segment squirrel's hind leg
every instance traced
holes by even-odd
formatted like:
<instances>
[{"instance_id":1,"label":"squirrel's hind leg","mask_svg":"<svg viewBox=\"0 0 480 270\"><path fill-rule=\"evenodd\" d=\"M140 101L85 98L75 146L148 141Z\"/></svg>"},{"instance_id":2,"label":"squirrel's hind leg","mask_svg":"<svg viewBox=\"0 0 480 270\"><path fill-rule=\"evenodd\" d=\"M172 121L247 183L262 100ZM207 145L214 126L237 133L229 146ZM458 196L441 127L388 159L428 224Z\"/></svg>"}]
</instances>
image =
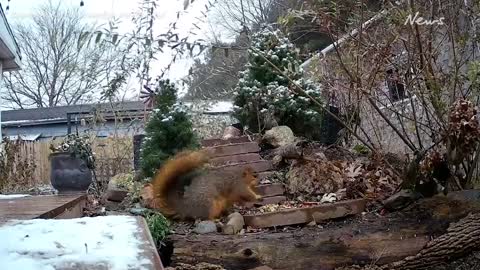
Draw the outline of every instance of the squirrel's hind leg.
<instances>
[{"instance_id":1,"label":"squirrel's hind leg","mask_svg":"<svg viewBox=\"0 0 480 270\"><path fill-rule=\"evenodd\" d=\"M228 202L227 204L227 199L223 197L217 197L219 198L215 198L212 202L209 213L209 219L212 220L219 218L225 212L227 208Z\"/></svg>"}]
</instances>

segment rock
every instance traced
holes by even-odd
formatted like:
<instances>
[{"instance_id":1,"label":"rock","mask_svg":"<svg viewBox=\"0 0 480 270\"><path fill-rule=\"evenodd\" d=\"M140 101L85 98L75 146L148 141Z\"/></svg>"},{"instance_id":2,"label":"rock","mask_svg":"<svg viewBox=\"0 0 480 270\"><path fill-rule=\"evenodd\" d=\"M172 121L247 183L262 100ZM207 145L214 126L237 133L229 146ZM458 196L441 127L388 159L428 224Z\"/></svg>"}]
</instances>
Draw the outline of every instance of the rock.
<instances>
[{"instance_id":1,"label":"rock","mask_svg":"<svg viewBox=\"0 0 480 270\"><path fill-rule=\"evenodd\" d=\"M295 139L293 132L289 127L285 126L276 126L278 127L274 127L266 132L262 140L276 148L279 147L288 145L294 143Z\"/></svg>"},{"instance_id":2,"label":"rock","mask_svg":"<svg viewBox=\"0 0 480 270\"><path fill-rule=\"evenodd\" d=\"M337 192L335 192L336 197L338 201L340 201L347 197L346 192L346 188L342 188L342 189L337 190Z\"/></svg>"},{"instance_id":3,"label":"rock","mask_svg":"<svg viewBox=\"0 0 480 270\"><path fill-rule=\"evenodd\" d=\"M153 187L151 183L148 183L144 185L140 192L140 196L145 206L149 208L156 208L156 203L155 198L153 192Z\"/></svg>"},{"instance_id":4,"label":"rock","mask_svg":"<svg viewBox=\"0 0 480 270\"><path fill-rule=\"evenodd\" d=\"M112 189L108 189L106 192L105 196L108 201L118 202L122 202L128 194L128 191Z\"/></svg>"},{"instance_id":5,"label":"rock","mask_svg":"<svg viewBox=\"0 0 480 270\"><path fill-rule=\"evenodd\" d=\"M271 128L279 126L277 118L275 117L271 111L267 110L266 112L262 113L261 113L260 117L263 118L264 126L265 129L271 129Z\"/></svg>"},{"instance_id":6,"label":"rock","mask_svg":"<svg viewBox=\"0 0 480 270\"><path fill-rule=\"evenodd\" d=\"M223 140L227 140L233 138L241 136L241 130L232 126L229 126L225 128L222 138Z\"/></svg>"},{"instance_id":7,"label":"rock","mask_svg":"<svg viewBox=\"0 0 480 270\"><path fill-rule=\"evenodd\" d=\"M132 214L137 215L143 215L147 210L148 212L148 209L140 207L134 207L136 208L132 208L128 211Z\"/></svg>"},{"instance_id":8,"label":"rock","mask_svg":"<svg viewBox=\"0 0 480 270\"><path fill-rule=\"evenodd\" d=\"M318 152L314 154L315 158L320 160L324 161L328 160L326 156L323 152Z\"/></svg>"},{"instance_id":9,"label":"rock","mask_svg":"<svg viewBox=\"0 0 480 270\"><path fill-rule=\"evenodd\" d=\"M274 167L277 167L282 163L283 159L281 156L277 155L278 156L274 156L272 160L272 163Z\"/></svg>"},{"instance_id":10,"label":"rock","mask_svg":"<svg viewBox=\"0 0 480 270\"><path fill-rule=\"evenodd\" d=\"M326 193L326 195L325 193L321 199L321 203L332 203L336 201L337 201L336 193Z\"/></svg>"},{"instance_id":11,"label":"rock","mask_svg":"<svg viewBox=\"0 0 480 270\"><path fill-rule=\"evenodd\" d=\"M310 222L306 225L310 227L315 226L317 225L316 220L315 222L314 220Z\"/></svg>"},{"instance_id":12,"label":"rock","mask_svg":"<svg viewBox=\"0 0 480 270\"><path fill-rule=\"evenodd\" d=\"M129 190L129 189L133 183L134 176L131 174L124 173L120 173L111 178L108 184L108 185L107 189L112 190Z\"/></svg>"},{"instance_id":13,"label":"rock","mask_svg":"<svg viewBox=\"0 0 480 270\"><path fill-rule=\"evenodd\" d=\"M228 235L238 234L243 228L245 224L244 218L243 217L240 213L236 212L229 215L227 224L225 226L224 225L222 230L224 234L230 234Z\"/></svg>"},{"instance_id":14,"label":"rock","mask_svg":"<svg viewBox=\"0 0 480 270\"><path fill-rule=\"evenodd\" d=\"M34 195L53 195L58 193L58 191L53 188L53 186L49 185L42 185L36 186L28 190L28 193Z\"/></svg>"},{"instance_id":15,"label":"rock","mask_svg":"<svg viewBox=\"0 0 480 270\"><path fill-rule=\"evenodd\" d=\"M112 201L121 202L127 195L129 191L132 191L133 187L133 175L131 174L122 173L116 175L109 180L107 188L105 195L105 199Z\"/></svg>"},{"instance_id":16,"label":"rock","mask_svg":"<svg viewBox=\"0 0 480 270\"><path fill-rule=\"evenodd\" d=\"M198 234L205 234L217 232L217 227L214 221L200 221L192 231Z\"/></svg>"},{"instance_id":17,"label":"rock","mask_svg":"<svg viewBox=\"0 0 480 270\"><path fill-rule=\"evenodd\" d=\"M384 200L383 205L385 210L392 211L397 211L402 209L409 205L419 198L419 194L412 192L414 191L408 190L401 190L401 191Z\"/></svg>"}]
</instances>

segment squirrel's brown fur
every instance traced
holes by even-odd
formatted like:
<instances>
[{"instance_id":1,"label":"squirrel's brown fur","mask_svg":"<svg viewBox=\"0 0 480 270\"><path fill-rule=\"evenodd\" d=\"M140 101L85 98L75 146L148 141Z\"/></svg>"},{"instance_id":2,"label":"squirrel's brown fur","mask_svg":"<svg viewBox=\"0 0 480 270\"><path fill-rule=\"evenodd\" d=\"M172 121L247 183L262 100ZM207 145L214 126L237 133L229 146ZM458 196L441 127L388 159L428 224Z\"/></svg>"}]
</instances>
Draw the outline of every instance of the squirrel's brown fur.
<instances>
[{"instance_id":1,"label":"squirrel's brown fur","mask_svg":"<svg viewBox=\"0 0 480 270\"><path fill-rule=\"evenodd\" d=\"M248 168L243 171L233 170L210 170L205 167L209 160L207 152L202 151L184 152L178 154L163 165L155 177L151 185L153 196L153 202L151 206L159 210L166 216L179 219L214 219L219 217L235 203L239 203L255 201L262 198L254 191L258 180L254 177L252 169Z\"/></svg>"}]
</instances>

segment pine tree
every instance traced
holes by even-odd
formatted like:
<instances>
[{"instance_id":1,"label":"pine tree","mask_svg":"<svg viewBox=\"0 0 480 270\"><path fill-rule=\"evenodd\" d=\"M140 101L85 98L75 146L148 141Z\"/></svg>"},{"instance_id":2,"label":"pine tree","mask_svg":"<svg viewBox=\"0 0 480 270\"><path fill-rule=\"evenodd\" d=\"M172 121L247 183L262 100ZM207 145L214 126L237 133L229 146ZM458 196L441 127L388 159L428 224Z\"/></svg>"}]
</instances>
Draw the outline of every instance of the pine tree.
<instances>
[{"instance_id":1,"label":"pine tree","mask_svg":"<svg viewBox=\"0 0 480 270\"><path fill-rule=\"evenodd\" d=\"M187 115L186 107L177 101L177 90L174 84L169 82L169 80L158 80L155 91L157 94L155 100L155 107L145 128L145 138L142 146L141 161L141 167L143 174L147 177L152 177L156 172L163 162L175 154L183 150L196 148L199 144L193 129L192 123L188 114Z\"/></svg>"},{"instance_id":2,"label":"pine tree","mask_svg":"<svg viewBox=\"0 0 480 270\"><path fill-rule=\"evenodd\" d=\"M303 71L300 66L300 59L299 52L291 42L277 30L266 29L253 36L252 45L248 52L249 61L246 70L242 72L240 80L236 88L236 96L234 102L234 116L243 124L255 132L262 130L267 124L267 119L272 115L280 125L287 125L298 135L302 135L308 138L315 139L320 138L320 129L322 117L322 109L302 93L298 91L296 86L286 77L275 69L265 58L272 63L297 84L301 86L306 92L317 100L322 102L321 92L318 86L303 78Z\"/></svg>"}]
</instances>

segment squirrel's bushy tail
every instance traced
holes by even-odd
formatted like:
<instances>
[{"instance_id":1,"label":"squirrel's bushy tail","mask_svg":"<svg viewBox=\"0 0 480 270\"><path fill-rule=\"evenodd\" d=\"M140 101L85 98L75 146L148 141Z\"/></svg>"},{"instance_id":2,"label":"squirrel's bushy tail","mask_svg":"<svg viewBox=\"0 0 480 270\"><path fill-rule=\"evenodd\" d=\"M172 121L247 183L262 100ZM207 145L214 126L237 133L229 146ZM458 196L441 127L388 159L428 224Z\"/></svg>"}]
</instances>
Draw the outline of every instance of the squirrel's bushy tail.
<instances>
[{"instance_id":1,"label":"squirrel's bushy tail","mask_svg":"<svg viewBox=\"0 0 480 270\"><path fill-rule=\"evenodd\" d=\"M172 216L177 214L174 205L169 205L167 198L169 192L175 188L176 181L182 176L188 174L202 166L210 160L207 153L203 151L185 151L179 153L165 163L160 169L156 175L152 183L153 192L155 200L155 208L159 208L165 216Z\"/></svg>"}]
</instances>

